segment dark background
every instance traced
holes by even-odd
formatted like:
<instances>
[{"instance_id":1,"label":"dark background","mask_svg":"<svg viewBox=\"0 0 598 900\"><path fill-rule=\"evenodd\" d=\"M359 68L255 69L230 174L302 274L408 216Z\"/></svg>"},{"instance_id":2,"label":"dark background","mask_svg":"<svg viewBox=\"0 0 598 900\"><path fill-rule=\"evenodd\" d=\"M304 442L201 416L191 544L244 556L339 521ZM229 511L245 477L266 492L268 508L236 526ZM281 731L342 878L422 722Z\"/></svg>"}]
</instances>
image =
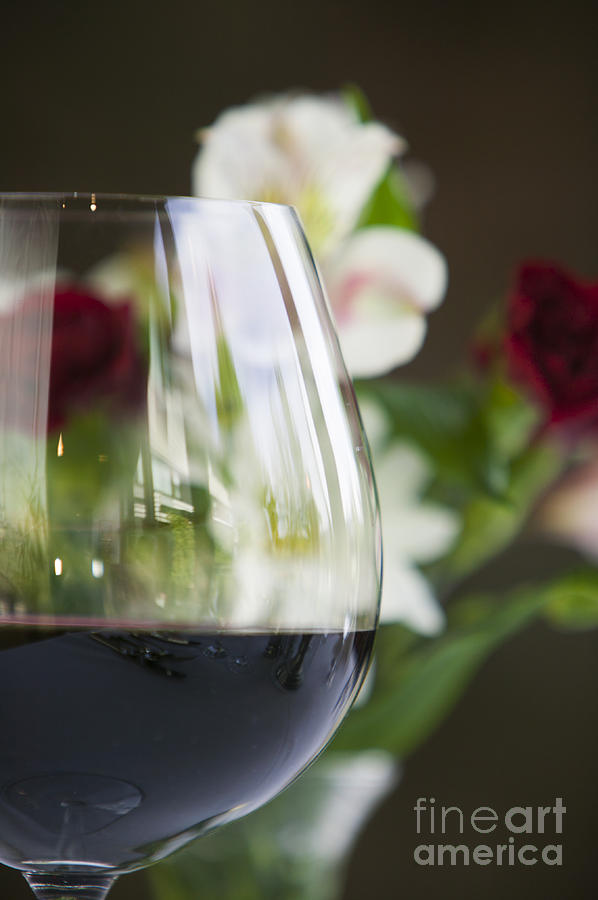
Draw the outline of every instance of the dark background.
<instances>
[{"instance_id":1,"label":"dark background","mask_svg":"<svg viewBox=\"0 0 598 900\"><path fill-rule=\"evenodd\" d=\"M0 190L65 190L188 194L194 130L211 122L222 109L263 93L303 87L320 91L355 82L366 91L378 116L407 136L413 156L429 164L437 179L437 193L426 214L425 232L447 254L452 279L446 302L433 318L425 350L409 368L414 375L440 377L461 362L474 321L507 289L516 262L528 257L555 258L586 277L598 278L598 115L598 60L593 3L405 3L380 0L295 0L143 3L19 2L0 0ZM345 900L415 898L585 898L594 897L595 847L598 820L596 699L598 638L595 634L562 636L538 625L500 650L486 666L453 715L407 765L402 784L365 834L351 867ZM478 806L549 805L561 795L566 805L563 870L545 867L421 869L411 859L417 840L413 807L419 795L472 810ZM504 560L484 574L488 584L502 583L521 566L521 556ZM144 895L143 875L123 879L112 895L115 900ZM6 873L0 882L0 896L27 897L17 873ZM519 552L542 572L547 564L546 551L528 547Z\"/></svg>"}]
</instances>

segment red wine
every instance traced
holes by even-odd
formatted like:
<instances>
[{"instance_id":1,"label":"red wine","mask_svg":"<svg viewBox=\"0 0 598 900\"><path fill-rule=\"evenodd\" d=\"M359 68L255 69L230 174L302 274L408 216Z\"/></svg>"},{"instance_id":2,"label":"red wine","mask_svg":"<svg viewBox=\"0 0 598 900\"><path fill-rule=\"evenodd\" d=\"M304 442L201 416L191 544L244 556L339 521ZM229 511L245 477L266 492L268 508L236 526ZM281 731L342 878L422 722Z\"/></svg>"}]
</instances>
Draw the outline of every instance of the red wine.
<instances>
[{"instance_id":1,"label":"red wine","mask_svg":"<svg viewBox=\"0 0 598 900\"><path fill-rule=\"evenodd\" d=\"M285 633L236 634L109 630L52 632L11 626L0 631L0 861L25 870L34 864L99 864L125 871L167 854L196 835L251 811L281 790L314 758L345 714L367 666L373 641L373 632Z\"/></svg>"}]
</instances>

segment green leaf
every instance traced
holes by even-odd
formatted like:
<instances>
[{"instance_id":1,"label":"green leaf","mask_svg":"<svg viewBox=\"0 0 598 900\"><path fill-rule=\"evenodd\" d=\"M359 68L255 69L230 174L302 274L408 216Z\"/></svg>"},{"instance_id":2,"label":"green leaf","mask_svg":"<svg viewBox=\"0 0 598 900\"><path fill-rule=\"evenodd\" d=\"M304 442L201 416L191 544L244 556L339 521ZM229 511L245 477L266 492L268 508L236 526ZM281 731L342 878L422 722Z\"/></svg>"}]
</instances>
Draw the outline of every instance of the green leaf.
<instances>
[{"instance_id":1,"label":"green leaf","mask_svg":"<svg viewBox=\"0 0 598 900\"><path fill-rule=\"evenodd\" d=\"M377 225L397 227L413 231L420 231L419 222L409 192L407 181L397 163L392 163L363 209L357 227L359 228ZM361 88L354 84L348 84L342 91L343 98L348 106L362 123L373 121L374 115L369 100Z\"/></svg>"},{"instance_id":2,"label":"green leaf","mask_svg":"<svg viewBox=\"0 0 598 900\"><path fill-rule=\"evenodd\" d=\"M432 469L433 477L427 494L431 499L449 506L460 515L462 524L460 535L449 553L439 562L426 568L426 574L445 586L454 578L460 579L504 549L523 527L534 503L560 472L563 464L562 451L556 444L532 442L537 426L537 410L501 379L495 378L477 383L466 379L442 385L428 385L398 381L358 383L358 396L372 399L381 405L387 414L393 440L406 440L424 453Z\"/></svg>"},{"instance_id":3,"label":"green leaf","mask_svg":"<svg viewBox=\"0 0 598 900\"><path fill-rule=\"evenodd\" d=\"M553 625L566 629L584 630L598 626L598 572L592 570L573 573L567 578L557 583L550 589L546 612L546 616Z\"/></svg>"},{"instance_id":4,"label":"green leaf","mask_svg":"<svg viewBox=\"0 0 598 900\"><path fill-rule=\"evenodd\" d=\"M176 866L167 867L163 865L159 865L152 868L149 878L149 882L151 886L151 895L162 900L189 900L190 894L189 886L183 877L181 877L177 871Z\"/></svg>"},{"instance_id":5,"label":"green leaf","mask_svg":"<svg viewBox=\"0 0 598 900\"><path fill-rule=\"evenodd\" d=\"M487 429L480 413L480 397L476 386L464 382L434 386L400 381L385 381L372 383L360 382L358 386L358 396L370 397L382 405L389 417L393 436L411 442L424 452L433 465L434 473L438 479L482 490L490 490L487 481L489 446Z\"/></svg>"},{"instance_id":6,"label":"green leaf","mask_svg":"<svg viewBox=\"0 0 598 900\"><path fill-rule=\"evenodd\" d=\"M342 876L342 861L337 852L313 853L312 835L330 820L330 805L342 791L337 760L317 759L303 779L292 784L281 794L251 814L249 818L235 821L189 844L173 857L169 857L147 873L155 900L190 900L201 897L212 899L218 897L234 900L263 900L270 897L279 900L326 900L337 896ZM346 772L346 761L339 770Z\"/></svg>"},{"instance_id":7,"label":"green leaf","mask_svg":"<svg viewBox=\"0 0 598 900\"><path fill-rule=\"evenodd\" d=\"M440 638L424 640L397 665L394 684L388 682L383 690L375 689L372 698L362 707L353 710L334 741L333 750L348 751L376 747L388 750L400 756L408 755L432 732L451 710L482 663L494 649L510 635L520 630L537 616L548 601L548 593L543 587L516 593L499 601L477 597L455 605L447 631Z\"/></svg>"},{"instance_id":8,"label":"green leaf","mask_svg":"<svg viewBox=\"0 0 598 900\"><path fill-rule=\"evenodd\" d=\"M530 403L526 398L502 377L496 377L489 382L482 409L491 441L497 455L504 459L511 459L522 453L530 444L540 421L540 414L538 408Z\"/></svg>"},{"instance_id":9,"label":"green leaf","mask_svg":"<svg viewBox=\"0 0 598 900\"><path fill-rule=\"evenodd\" d=\"M374 118L372 109L368 99L365 93L358 85L352 84L348 84L342 89L341 94L345 102L362 123L370 121Z\"/></svg>"},{"instance_id":10,"label":"green leaf","mask_svg":"<svg viewBox=\"0 0 598 900\"><path fill-rule=\"evenodd\" d=\"M442 570L454 577L463 577L503 550L519 532L526 521L533 504L555 478L563 465L560 454L550 445L537 445L525 451L510 467L507 474L508 482L504 495L496 497L488 493L475 493L463 509L462 529L459 537L450 554L442 560Z\"/></svg>"},{"instance_id":11,"label":"green leaf","mask_svg":"<svg viewBox=\"0 0 598 900\"><path fill-rule=\"evenodd\" d=\"M397 165L393 163L389 168L386 174L379 183L363 210L358 224L358 228L377 225L398 227L412 231L419 231L419 222L414 208L409 196L406 180Z\"/></svg>"},{"instance_id":12,"label":"green leaf","mask_svg":"<svg viewBox=\"0 0 598 900\"><path fill-rule=\"evenodd\" d=\"M108 412L100 410L79 414L66 423L61 432L48 439L46 451L46 465L50 511L52 522L66 524L78 519L91 519L101 500L111 492L118 493L129 484L134 474L144 436L145 416L129 416L127 420L113 418Z\"/></svg>"},{"instance_id":13,"label":"green leaf","mask_svg":"<svg viewBox=\"0 0 598 900\"><path fill-rule=\"evenodd\" d=\"M230 429L236 424L243 411L243 401L232 356L227 342L224 336L219 336L217 344L218 380L216 391L216 405L219 422L223 428Z\"/></svg>"}]
</instances>

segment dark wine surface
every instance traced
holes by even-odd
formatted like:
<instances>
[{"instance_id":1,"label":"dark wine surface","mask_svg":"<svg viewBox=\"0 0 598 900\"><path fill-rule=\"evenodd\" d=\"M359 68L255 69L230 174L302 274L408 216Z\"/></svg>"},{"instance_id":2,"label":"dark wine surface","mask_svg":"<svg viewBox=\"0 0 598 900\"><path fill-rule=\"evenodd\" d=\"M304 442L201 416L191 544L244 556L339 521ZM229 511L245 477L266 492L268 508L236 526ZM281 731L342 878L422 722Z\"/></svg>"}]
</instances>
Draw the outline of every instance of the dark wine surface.
<instances>
[{"instance_id":1,"label":"dark wine surface","mask_svg":"<svg viewBox=\"0 0 598 900\"><path fill-rule=\"evenodd\" d=\"M206 830L238 817L267 801L293 779L321 749L348 708L367 665L373 641L373 632L231 634L77 629L64 632L9 626L0 628L0 861L24 869L60 863L112 866L123 871L157 859Z\"/></svg>"}]
</instances>

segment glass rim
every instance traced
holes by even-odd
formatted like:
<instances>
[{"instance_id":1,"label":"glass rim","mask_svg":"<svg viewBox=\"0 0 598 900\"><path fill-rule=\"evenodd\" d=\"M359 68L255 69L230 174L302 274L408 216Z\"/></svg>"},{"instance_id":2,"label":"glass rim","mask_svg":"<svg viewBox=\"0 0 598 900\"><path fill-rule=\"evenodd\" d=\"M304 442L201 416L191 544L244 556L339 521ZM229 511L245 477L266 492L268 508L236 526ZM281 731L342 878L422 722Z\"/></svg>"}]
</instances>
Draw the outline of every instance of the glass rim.
<instances>
[{"instance_id":1,"label":"glass rim","mask_svg":"<svg viewBox=\"0 0 598 900\"><path fill-rule=\"evenodd\" d=\"M105 203L111 206L122 203L143 209L165 204L171 201L182 201L195 204L199 206L215 204L230 205L239 207L284 209L296 212L295 207L289 204L277 203L269 201L169 194L141 194L121 192L67 191L37 191L33 192L21 191L0 191L0 204L7 202L21 203L25 206L41 203L57 202L64 210L69 209L64 204L70 201L81 202L91 206Z\"/></svg>"}]
</instances>

